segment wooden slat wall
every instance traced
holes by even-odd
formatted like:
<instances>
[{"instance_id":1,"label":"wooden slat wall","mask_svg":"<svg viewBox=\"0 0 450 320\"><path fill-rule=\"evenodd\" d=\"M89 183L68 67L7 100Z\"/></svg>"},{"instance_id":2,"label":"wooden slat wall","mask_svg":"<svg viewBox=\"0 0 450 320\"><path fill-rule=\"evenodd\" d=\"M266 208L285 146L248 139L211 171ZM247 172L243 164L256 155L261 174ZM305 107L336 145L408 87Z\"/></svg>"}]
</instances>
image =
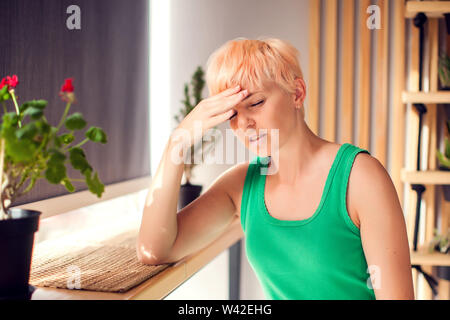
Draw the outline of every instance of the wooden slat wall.
<instances>
[{"instance_id":1,"label":"wooden slat wall","mask_svg":"<svg viewBox=\"0 0 450 320\"><path fill-rule=\"evenodd\" d=\"M370 0L361 0L359 6L359 26L360 32L359 41L360 45L358 49L359 59L360 58L358 79L359 87L359 115L358 120L359 126L356 144L361 148L369 150L370 134L370 67L371 45L372 32L367 27L366 21L367 17L366 9L370 4Z\"/></svg>"},{"instance_id":2,"label":"wooden slat wall","mask_svg":"<svg viewBox=\"0 0 450 320\"><path fill-rule=\"evenodd\" d=\"M376 57L377 61L376 80L375 113L375 120L376 126L374 127L375 141L375 148L372 153L383 165L387 169L387 155L388 115L388 109L389 105L388 98L388 60L389 58L388 45L389 15L389 5L388 0L379 0L378 5L380 9L381 26L381 30L378 31L377 44L377 53Z\"/></svg>"},{"instance_id":3,"label":"wooden slat wall","mask_svg":"<svg viewBox=\"0 0 450 320\"><path fill-rule=\"evenodd\" d=\"M404 145L405 111L393 110L393 124L391 136L388 136L389 112L389 85L396 90L392 93L393 105L401 104L401 92L404 88L404 77L405 59L403 55L405 44L404 34L405 30L404 7L403 1L381 0L376 1L366 0L310 0L310 76L307 121L312 131L333 142L339 136L340 143L348 142L368 150L388 169L389 162L393 167L390 172L400 200L403 206L403 185L400 178L400 171L403 166L404 154ZM380 7L381 30L370 30L367 25L368 14L367 9L373 3ZM342 14L339 18L342 22L341 61L337 61L337 46L338 6L339 2L342 6ZM394 75L394 83L389 84L389 36L396 36L392 42L395 50L391 65ZM321 9L325 20L324 48L320 48ZM389 7L392 2L395 9L392 29L396 31L394 35L390 32L389 19ZM341 117L337 120L337 80L341 83L340 107ZM371 73L372 53L376 62L375 85L371 83ZM322 66L326 70L323 88L319 89L320 81L319 77ZM319 96L323 94L324 115L320 115ZM371 40L376 31L377 37L377 52L372 47ZM374 108L376 126L371 129L371 108ZM388 159L389 142L392 141L392 158ZM341 72L336 79L337 63L341 63ZM320 117L324 118L324 126L319 133ZM320 66L320 54L325 54L324 65ZM355 27L359 28L359 36L355 38ZM374 105L371 107L371 94L375 97ZM371 136L375 137L373 146L370 145ZM359 63L358 73L355 74L357 60ZM356 115L358 116L355 128L353 123ZM357 90L357 101L353 101ZM355 19L356 4L358 12ZM354 50L357 43L356 53L354 57Z\"/></svg>"},{"instance_id":4,"label":"wooden slat wall","mask_svg":"<svg viewBox=\"0 0 450 320\"><path fill-rule=\"evenodd\" d=\"M343 14L342 46L347 49L342 57L341 88L342 92L340 105L342 110L340 126L341 130L341 140L343 141L352 142L354 110L354 103L353 98L354 90L354 70L355 66L354 55L354 25L355 27L354 18L355 5L354 0L343 0L342 4L343 6L342 10Z\"/></svg>"},{"instance_id":5,"label":"wooden slat wall","mask_svg":"<svg viewBox=\"0 0 450 320\"><path fill-rule=\"evenodd\" d=\"M337 7L337 0L326 0L325 13L326 24L325 29L325 45L326 49L325 66L326 73L325 86L325 106L326 114L323 138L330 141L335 141L336 125L336 91L337 85L335 76L337 71L337 14L338 16Z\"/></svg>"},{"instance_id":6,"label":"wooden slat wall","mask_svg":"<svg viewBox=\"0 0 450 320\"><path fill-rule=\"evenodd\" d=\"M370 151L389 171L405 214L409 245L413 247L414 226L417 200L416 192L411 189L411 184L401 182L401 172L403 168L409 171L416 171L419 124L419 114L410 102L407 106L402 100L402 91L419 92L419 31L410 20L405 19L406 0L310 0L311 27L310 32L310 83L309 110L307 120L312 130L327 140L342 143L348 142ZM429 80L429 91L438 90L438 78L437 74L439 42L438 35L439 26L437 19L428 19L425 38L427 52L424 56L424 63L428 63L428 74L424 74L422 85L426 90L425 81ZM427 104L422 131L425 140L422 146L422 152L426 158L427 170L435 170L436 166L437 126L442 124L437 122L439 109L435 104ZM436 216L435 198L438 190L442 212L448 211L449 205L443 199L441 188L426 184L426 190L423 196L422 222L425 231L424 242L419 242L419 247L432 239ZM413 277L416 299L433 299L432 292L422 276L413 269ZM367 7L374 3L380 8L381 30L370 30L367 26ZM449 282L439 281L441 299L449 296ZM321 11L324 11L324 47L320 48L320 24ZM337 81L341 81L341 88L339 105L341 113L340 120L336 118L337 110ZM337 44L338 34L338 23L342 18L342 40L338 48ZM324 86L319 88L321 67L326 68ZM448 215L442 215L441 233L448 227ZM405 78L406 58L409 56L408 83ZM320 66L320 54L325 54L324 66ZM324 117L324 127L319 131L320 117ZM324 104L324 114L320 113L319 101ZM372 46L372 38L376 35L376 51ZM432 267L422 267L427 272L432 274ZM355 27L359 28L358 38L354 37ZM373 113L375 126L371 128L371 115ZM335 77L340 62L342 72ZM406 41L406 26L408 26L409 42ZM358 115L356 128L353 124L356 113ZM391 131L387 132L390 120L392 125ZM376 68L371 69L371 62L376 63ZM389 78L389 72L392 72L392 83ZM340 60L339 62L337 52L340 48ZM339 15L338 5L343 7ZM391 105L389 99L389 90L391 90ZM360 63L356 73L356 62ZM404 49L409 45L406 56ZM372 146L370 137L374 137ZM375 83L370 83L373 76ZM320 93L325 98L320 100ZM393 8L393 12L389 12L389 8ZM408 124L406 133L406 119ZM450 49L450 41L447 44ZM371 100L373 94L373 106Z\"/></svg>"},{"instance_id":7,"label":"wooden slat wall","mask_svg":"<svg viewBox=\"0 0 450 320\"><path fill-rule=\"evenodd\" d=\"M405 139L405 130L406 108L403 104L401 94L405 87L405 79L404 75L405 69L405 25L404 16L405 8L404 1L394 1L393 40L393 53L392 62L393 74L392 93L393 105L392 116L392 123L395 124L392 129L391 167L390 174L394 184L404 212L405 207L403 202L404 186L400 177L400 172L404 165Z\"/></svg>"},{"instance_id":8,"label":"wooden slat wall","mask_svg":"<svg viewBox=\"0 0 450 320\"><path fill-rule=\"evenodd\" d=\"M311 1L310 4L309 43L309 64L312 71L309 76L309 85L308 89L309 93L307 96L308 104L306 115L306 120L310 128L315 134L319 134L319 93L320 51L320 5L321 1Z\"/></svg>"},{"instance_id":9,"label":"wooden slat wall","mask_svg":"<svg viewBox=\"0 0 450 320\"><path fill-rule=\"evenodd\" d=\"M409 185L405 186L401 180L400 172L404 165L406 143L409 145L407 168L414 170L417 158L413 158L417 148L418 115L414 108L409 107L410 124L408 134L411 140L405 143L405 118L407 107L403 104L401 93L405 88L405 20L404 16L405 4L403 0L341 0L342 15L338 16L338 0L310 0L311 27L310 32L310 55L311 59L310 70L308 122L313 131L329 141L335 141L337 130L339 130L340 143L348 142L368 150L387 168L391 164L390 173L406 216L414 217L416 198ZM409 90L418 91L418 29L411 28L411 70L409 78ZM367 26L367 7L375 3L380 7L381 30L370 30ZM325 86L319 90L320 78L320 54L325 54L325 62L326 78L323 82ZM341 62L337 58L338 19L342 19ZM337 119L336 114L337 81L341 81L341 99L339 104L342 118ZM320 25L321 9L325 17L324 48L320 48ZM389 87L392 91L392 129L389 137L388 131L389 117ZM409 242L411 247L414 226L409 218L407 225ZM322 92L325 115L320 115L319 96ZM370 125L371 107L375 116L376 125L372 129ZM403 188L407 188L408 198L407 207L403 202ZM370 43L376 31L377 49L376 52ZM371 74L372 53L376 62L375 75ZM393 15L391 27L389 24L389 8L392 1ZM393 59L390 64L393 72L393 84L389 78L389 60ZM319 132L320 117L324 117L324 128ZM341 73L336 79L337 63L341 63ZM354 36L355 25L360 29L357 40ZM357 127L353 127L353 119L358 111ZM417 274L413 271L415 290L417 287ZM389 143L391 143L392 155L388 157ZM393 48L389 48L389 37L393 37L392 42ZM358 73L355 75L356 61L359 61ZM354 102L355 90L358 90L358 100ZM358 43L356 51L357 57L353 56L354 47ZM371 105L371 94L374 94L374 105ZM370 145L371 136L375 137L373 146ZM373 75L376 81L374 85L370 82ZM355 10L358 10L356 20L354 16ZM390 57L390 49L394 54ZM319 6L323 3L324 7Z\"/></svg>"},{"instance_id":10,"label":"wooden slat wall","mask_svg":"<svg viewBox=\"0 0 450 320\"><path fill-rule=\"evenodd\" d=\"M380 0L376 1L366 0L327 0L321 1L311 0L310 5L311 26L310 31L310 58L311 56L309 90L310 90L307 121L313 132L320 134L324 139L335 142L338 135L340 143L348 142L368 150L387 168L389 161L388 157L389 143L388 131L389 117L389 35L389 6L392 0ZM380 7L381 30L370 30L366 24L370 14L366 11L373 1ZM396 153L394 168L398 171L394 174L397 190L401 191L400 173L403 157ZM338 19L338 4L342 5L342 13L339 18L342 22L342 40L340 44L341 62L337 59ZM395 62L392 66L400 76L404 73L404 58L397 55ZM324 48L320 48L320 25L321 9L324 13ZM376 61L375 80L375 93L371 81L371 57L372 53ZM337 80L341 83L340 105L341 117L337 120ZM320 82L319 76L321 67L325 68L327 77L323 80L324 86L318 90ZM373 52L371 40L375 32L377 33L377 51ZM374 108L376 126L372 129L370 124L371 108ZM323 95L324 115L320 115L319 99L321 92ZM320 54L325 54L324 65L320 67ZM336 77L337 63L341 63L341 73ZM320 133L318 128L322 116L324 125ZM375 136L374 146L370 146L370 136ZM354 37L356 25L359 30L358 40ZM357 127L353 126L355 114L358 114ZM375 97L374 106L371 106L371 94ZM359 61L358 73L355 74L356 65L355 61ZM396 28L404 31L404 26L396 24ZM356 43L360 43L356 49L356 58L353 54ZM404 38L401 46L396 49L404 50ZM399 12L404 9L396 4L395 6ZM356 3L358 7L358 13L355 20ZM400 117L402 113L395 113L396 119ZM358 100L354 101L356 89ZM401 124L400 128L404 128L404 119ZM397 131L398 137L405 136ZM402 96L396 95L398 102ZM398 192L399 198L402 199L402 194ZM404 142L397 140L397 145ZM405 17L400 17L403 22Z\"/></svg>"}]
</instances>

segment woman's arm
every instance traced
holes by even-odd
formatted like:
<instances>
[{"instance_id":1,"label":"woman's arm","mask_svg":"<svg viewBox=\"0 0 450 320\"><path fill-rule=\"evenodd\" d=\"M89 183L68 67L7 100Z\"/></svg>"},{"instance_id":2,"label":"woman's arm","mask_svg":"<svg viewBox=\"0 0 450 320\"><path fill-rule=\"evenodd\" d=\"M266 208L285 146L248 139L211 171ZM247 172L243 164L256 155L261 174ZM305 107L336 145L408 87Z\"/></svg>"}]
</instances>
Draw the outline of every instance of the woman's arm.
<instances>
[{"instance_id":1,"label":"woman's arm","mask_svg":"<svg viewBox=\"0 0 450 320\"><path fill-rule=\"evenodd\" d=\"M387 299L391 300L398 299L414 299L414 292L409 247L405 222L403 213L396 190L388 173L380 162L369 154L360 153L356 156L350 176L347 196L349 200L348 203L356 210L360 225L361 239L372 282L373 288L377 299Z\"/></svg>"},{"instance_id":2,"label":"woman's arm","mask_svg":"<svg viewBox=\"0 0 450 320\"><path fill-rule=\"evenodd\" d=\"M199 248L203 241L210 240L216 237L219 232L224 229L235 215L235 207L227 192L229 180L225 178L219 179L205 194L177 213L177 207L180 187L184 166L183 150L187 150L201 140L206 131L227 120L235 113L234 106L241 102L248 94L247 90L241 91L241 87L234 87L223 91L215 95L200 101L196 107L184 118L170 137L148 191L144 207L140 229L136 244L136 250L138 258L141 262L148 264L158 264L169 259L181 257ZM200 234L195 233L201 229ZM196 131L200 128L200 134Z\"/></svg>"}]
</instances>

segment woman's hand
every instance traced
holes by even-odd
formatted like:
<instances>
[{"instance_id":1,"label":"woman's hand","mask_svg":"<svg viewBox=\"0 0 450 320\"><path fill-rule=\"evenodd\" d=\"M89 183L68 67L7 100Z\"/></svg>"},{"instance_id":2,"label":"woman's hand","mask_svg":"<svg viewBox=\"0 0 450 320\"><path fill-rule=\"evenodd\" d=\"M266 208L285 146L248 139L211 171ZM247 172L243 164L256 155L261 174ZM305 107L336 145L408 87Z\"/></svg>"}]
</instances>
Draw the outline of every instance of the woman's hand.
<instances>
[{"instance_id":1,"label":"woman's hand","mask_svg":"<svg viewBox=\"0 0 450 320\"><path fill-rule=\"evenodd\" d=\"M232 108L242 101L247 96L248 92L247 90L241 91L240 85L236 87L227 89L215 95L203 100L181 121L176 130L180 135L188 135L185 140L188 144L190 146L200 140L207 130L231 118L235 112Z\"/></svg>"}]
</instances>

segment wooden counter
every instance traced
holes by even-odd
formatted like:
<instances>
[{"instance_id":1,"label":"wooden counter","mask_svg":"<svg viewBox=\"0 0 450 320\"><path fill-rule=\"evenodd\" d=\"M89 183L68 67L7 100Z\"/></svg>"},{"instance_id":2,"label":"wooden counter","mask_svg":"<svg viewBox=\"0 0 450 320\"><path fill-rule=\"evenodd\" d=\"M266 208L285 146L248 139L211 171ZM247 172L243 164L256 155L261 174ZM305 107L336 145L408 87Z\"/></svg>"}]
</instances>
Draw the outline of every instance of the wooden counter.
<instances>
[{"instance_id":1,"label":"wooden counter","mask_svg":"<svg viewBox=\"0 0 450 320\"><path fill-rule=\"evenodd\" d=\"M37 287L32 296L32 300L127 300L131 299L138 300L151 300L162 299L188 279L222 252L230 247L244 236L241 226L239 218L236 218L224 232L224 233L211 243L197 253L188 256L171 266L134 288L124 293L114 293L79 290L62 289L43 287Z\"/></svg>"}]
</instances>

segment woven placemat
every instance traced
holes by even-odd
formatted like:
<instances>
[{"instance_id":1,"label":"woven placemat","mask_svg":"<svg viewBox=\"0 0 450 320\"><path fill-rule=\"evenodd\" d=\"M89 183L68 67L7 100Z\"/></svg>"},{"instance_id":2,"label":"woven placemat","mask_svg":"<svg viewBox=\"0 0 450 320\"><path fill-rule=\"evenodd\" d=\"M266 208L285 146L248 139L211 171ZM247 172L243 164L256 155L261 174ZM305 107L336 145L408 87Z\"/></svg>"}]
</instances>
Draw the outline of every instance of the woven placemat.
<instances>
[{"instance_id":1,"label":"woven placemat","mask_svg":"<svg viewBox=\"0 0 450 320\"><path fill-rule=\"evenodd\" d=\"M143 264L137 259L135 245L139 230L129 230L106 240L96 241L73 240L69 241L50 240L37 244L33 250L33 257L29 283L35 286L108 292L125 292L138 285L175 263L152 266Z\"/></svg>"}]
</instances>

